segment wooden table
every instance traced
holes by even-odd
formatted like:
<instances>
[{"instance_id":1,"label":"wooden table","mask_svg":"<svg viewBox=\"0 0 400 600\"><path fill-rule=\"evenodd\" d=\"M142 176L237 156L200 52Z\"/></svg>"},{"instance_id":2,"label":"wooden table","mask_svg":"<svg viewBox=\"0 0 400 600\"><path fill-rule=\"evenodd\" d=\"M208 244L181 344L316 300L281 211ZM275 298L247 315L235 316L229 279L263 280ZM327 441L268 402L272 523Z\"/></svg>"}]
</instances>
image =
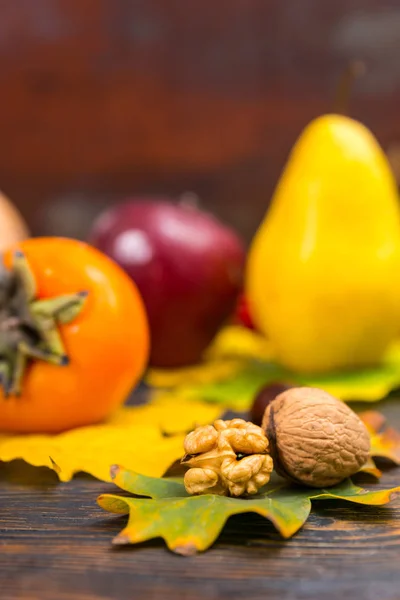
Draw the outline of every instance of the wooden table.
<instances>
[{"instance_id":1,"label":"wooden table","mask_svg":"<svg viewBox=\"0 0 400 600\"><path fill-rule=\"evenodd\" d=\"M111 539L120 529L126 518L111 516L103 511L94 503L98 494L112 490L113 486L82 476L67 484L58 484L54 474L46 469L33 469L20 461L9 465L0 465L0 600L81 600L130 599L160 600L237 599L250 600L333 599L394 600L400 598L400 500L396 500L387 508L362 507L344 503L314 503L314 511L305 527L292 540L283 541L267 521L253 515L233 517L213 548L202 555L185 558L169 553L160 539L135 547L111 548ZM378 406L390 419L393 425L400 428L400 398L385 401ZM386 472L381 483L384 487L400 485L400 468Z\"/></svg>"}]
</instances>

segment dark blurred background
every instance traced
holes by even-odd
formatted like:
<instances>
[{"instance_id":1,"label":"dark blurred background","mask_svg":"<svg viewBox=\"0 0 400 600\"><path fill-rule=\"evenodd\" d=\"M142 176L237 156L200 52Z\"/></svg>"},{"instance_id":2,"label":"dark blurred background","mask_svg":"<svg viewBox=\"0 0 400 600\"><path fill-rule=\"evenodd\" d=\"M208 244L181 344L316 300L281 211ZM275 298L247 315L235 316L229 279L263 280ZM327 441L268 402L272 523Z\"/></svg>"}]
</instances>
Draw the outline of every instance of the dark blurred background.
<instances>
[{"instance_id":1,"label":"dark blurred background","mask_svg":"<svg viewBox=\"0 0 400 600\"><path fill-rule=\"evenodd\" d=\"M205 206L236 227L249 239L265 210L289 150L304 125L315 116L332 109L337 79L350 59L364 59L368 72L355 86L350 113L369 125L386 149L400 138L400 0L338 0L334 2L311 0L0 0L0 186L23 212L35 234L54 233L84 237L91 219L106 205L127 195L161 193L176 195L188 190L197 193Z\"/></svg>"}]
</instances>

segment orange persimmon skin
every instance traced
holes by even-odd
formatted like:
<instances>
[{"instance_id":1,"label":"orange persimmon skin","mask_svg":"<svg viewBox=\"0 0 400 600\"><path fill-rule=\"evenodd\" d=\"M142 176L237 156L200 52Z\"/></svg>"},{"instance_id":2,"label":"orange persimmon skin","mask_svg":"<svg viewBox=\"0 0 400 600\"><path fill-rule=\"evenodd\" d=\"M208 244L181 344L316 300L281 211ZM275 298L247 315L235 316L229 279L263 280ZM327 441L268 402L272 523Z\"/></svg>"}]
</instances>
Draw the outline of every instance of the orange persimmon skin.
<instances>
[{"instance_id":1,"label":"orange persimmon skin","mask_svg":"<svg viewBox=\"0 0 400 600\"><path fill-rule=\"evenodd\" d=\"M10 268L12 253L16 248L23 251L36 278L39 298L47 298L87 290L89 294L81 312L71 323L58 326L70 360L70 365L60 367L41 361L33 361L25 373L21 396L5 398L0 389L0 432L51 433L100 422L127 399L129 393L139 381L147 363L149 352L149 333L146 312L137 288L121 268L99 251L84 243L64 238L36 238L21 242L6 254L5 265Z\"/></svg>"}]
</instances>

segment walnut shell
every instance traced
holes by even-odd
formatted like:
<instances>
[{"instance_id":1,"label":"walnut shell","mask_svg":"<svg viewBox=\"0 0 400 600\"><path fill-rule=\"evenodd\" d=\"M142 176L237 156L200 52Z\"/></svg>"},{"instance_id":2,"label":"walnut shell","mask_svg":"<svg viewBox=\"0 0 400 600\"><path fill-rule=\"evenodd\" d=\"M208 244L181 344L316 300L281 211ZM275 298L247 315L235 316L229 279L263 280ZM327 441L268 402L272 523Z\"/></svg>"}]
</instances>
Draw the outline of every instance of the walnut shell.
<instances>
[{"instance_id":1,"label":"walnut shell","mask_svg":"<svg viewBox=\"0 0 400 600\"><path fill-rule=\"evenodd\" d=\"M325 487L334 485L357 472L368 459L370 450L370 436L365 426L356 414L345 404L325 391L315 388L292 388L278 395L266 409L262 424L270 443L270 453L273 459L275 468L278 473L294 482L313 487Z\"/></svg>"}]
</instances>

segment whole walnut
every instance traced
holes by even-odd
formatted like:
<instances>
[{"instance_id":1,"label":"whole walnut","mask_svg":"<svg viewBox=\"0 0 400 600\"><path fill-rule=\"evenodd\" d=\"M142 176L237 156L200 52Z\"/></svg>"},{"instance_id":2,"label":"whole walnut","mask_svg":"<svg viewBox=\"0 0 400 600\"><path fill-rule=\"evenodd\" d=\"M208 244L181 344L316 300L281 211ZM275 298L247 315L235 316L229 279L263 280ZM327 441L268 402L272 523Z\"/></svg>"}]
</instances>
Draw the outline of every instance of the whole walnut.
<instances>
[{"instance_id":1,"label":"whole walnut","mask_svg":"<svg viewBox=\"0 0 400 600\"><path fill-rule=\"evenodd\" d=\"M281 475L294 482L313 487L321 487L332 486L357 472L368 459L370 448L370 436L365 426L356 414L345 404L325 391L315 388L300 387L302 388L292 388L278 395L267 407L265 411L262 426L269 440L269 451L273 459L275 470Z\"/></svg>"}]
</instances>

